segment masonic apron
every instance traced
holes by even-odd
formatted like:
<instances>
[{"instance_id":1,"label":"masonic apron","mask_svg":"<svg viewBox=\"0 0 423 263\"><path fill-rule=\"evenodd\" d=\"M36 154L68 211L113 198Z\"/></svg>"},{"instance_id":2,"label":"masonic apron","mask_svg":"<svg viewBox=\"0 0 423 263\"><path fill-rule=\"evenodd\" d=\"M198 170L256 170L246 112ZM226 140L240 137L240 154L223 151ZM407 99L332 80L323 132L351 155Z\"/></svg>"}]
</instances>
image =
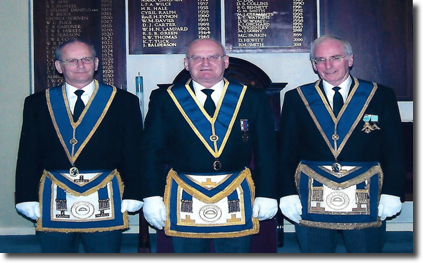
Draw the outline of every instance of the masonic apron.
<instances>
[{"instance_id":1,"label":"masonic apron","mask_svg":"<svg viewBox=\"0 0 423 263\"><path fill-rule=\"evenodd\" d=\"M123 190L123 183L117 170L98 170L80 171L74 164L105 116L116 93L116 87L103 86L99 90L99 83L95 80L95 89L91 98L77 122L74 122L70 111L64 84L61 88L47 89L46 94L49 112L58 137L68 157L70 164L70 170L57 170L49 171L45 170L40 182L39 194L41 213L41 217L37 222L36 231L73 232L84 232L107 231L128 228L128 222L127 213L120 213Z\"/></svg>"},{"instance_id":2,"label":"masonic apron","mask_svg":"<svg viewBox=\"0 0 423 263\"><path fill-rule=\"evenodd\" d=\"M165 229L165 233L170 236L186 237L215 238L238 237L258 233L259 227L258 219L252 217L252 205L255 197L254 186L250 171L247 167L241 170L223 173L219 172L221 165L219 158L224 149L242 102L247 87L239 84L233 84L228 88L229 82L224 78L225 83L221 100L217 105L214 116L210 117L200 104L189 86L190 79L185 85L173 86L168 89L169 94L179 110L195 133L215 159L213 166L215 173L201 174L187 173L171 169L168 174L164 197L167 209L167 219Z\"/></svg>"},{"instance_id":3,"label":"masonic apron","mask_svg":"<svg viewBox=\"0 0 423 263\"><path fill-rule=\"evenodd\" d=\"M374 83L360 82L355 78L355 84L338 116L334 116L333 112L319 86L320 80L315 83L297 88L298 92L313 120L335 158L326 162L316 162L302 159L296 170L295 179L302 206L302 220L298 223L301 225L321 228L336 229L356 229L381 226L381 222L378 216L378 203L382 186L383 174L379 162L345 162L339 163L337 159L358 123L363 119L364 123L363 131L367 133L366 129L380 129L377 125L377 115L363 115L378 86Z\"/></svg>"}]
</instances>

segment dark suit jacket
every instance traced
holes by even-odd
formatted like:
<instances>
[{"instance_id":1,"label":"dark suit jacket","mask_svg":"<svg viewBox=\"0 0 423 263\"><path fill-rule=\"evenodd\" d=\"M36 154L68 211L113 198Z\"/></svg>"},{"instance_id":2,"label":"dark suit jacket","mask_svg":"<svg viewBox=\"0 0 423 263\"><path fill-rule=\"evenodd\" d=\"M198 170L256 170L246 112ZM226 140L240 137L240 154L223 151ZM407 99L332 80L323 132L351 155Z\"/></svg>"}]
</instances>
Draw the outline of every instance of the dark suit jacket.
<instances>
[{"instance_id":1,"label":"dark suit jacket","mask_svg":"<svg viewBox=\"0 0 423 263\"><path fill-rule=\"evenodd\" d=\"M117 169L120 173L125 186L124 191L124 199L131 199L142 200L139 190L141 184L139 159L140 153L140 139L142 131L142 119L140 111L139 100L135 95L117 88L117 92L106 115L96 131L76 161L75 165L80 171L98 169L110 170ZM49 170L57 169L62 170L69 170L71 165L57 136L48 110L45 91L28 96L25 100L23 116L23 122L19 148L16 172L16 191L15 195L16 203L31 201L38 201L38 186L44 169ZM99 83L99 89L104 88L104 84ZM62 88L60 86L53 89Z\"/></svg>"},{"instance_id":2,"label":"dark suit jacket","mask_svg":"<svg viewBox=\"0 0 423 263\"><path fill-rule=\"evenodd\" d=\"M165 180L167 174L166 165L177 171L195 173L211 173L215 172L212 165L215 159L195 134L173 102L166 89L156 89L151 93L148 113L146 117L142 146L144 166L143 172L146 184L143 193L145 197L152 196L164 196ZM225 148L219 159L222 164L221 172L228 172L242 169L250 166L252 155L254 155L254 163L253 178L256 188L256 197L263 197L276 198L276 137L269 100L264 90L248 88L245 95L234 125ZM249 125L249 142L243 142L239 119L248 119ZM231 85L227 88L231 90Z\"/></svg>"},{"instance_id":3,"label":"dark suit jacket","mask_svg":"<svg viewBox=\"0 0 423 263\"><path fill-rule=\"evenodd\" d=\"M384 176L382 193L397 196L403 198L405 182L405 168L402 129L399 111L395 95L392 89L379 85L376 93L364 113L378 115L378 125L381 129L366 133L361 130L364 124L362 117L338 158L338 162L355 162L380 161ZM296 89L286 92L280 120L279 152L280 170L280 196L297 194L294 182L295 170L300 160L319 161L333 161L334 158L307 110Z\"/></svg>"}]
</instances>

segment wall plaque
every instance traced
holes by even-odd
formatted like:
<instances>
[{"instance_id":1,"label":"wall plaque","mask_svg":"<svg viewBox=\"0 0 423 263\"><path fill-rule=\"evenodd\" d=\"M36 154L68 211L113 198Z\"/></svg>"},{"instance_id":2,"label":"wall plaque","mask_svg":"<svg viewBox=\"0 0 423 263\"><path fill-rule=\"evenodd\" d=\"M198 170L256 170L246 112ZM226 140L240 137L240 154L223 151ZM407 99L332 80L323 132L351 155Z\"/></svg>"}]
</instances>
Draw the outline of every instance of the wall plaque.
<instances>
[{"instance_id":1,"label":"wall plaque","mask_svg":"<svg viewBox=\"0 0 423 263\"><path fill-rule=\"evenodd\" d=\"M232 1L225 1L225 42L228 50L233 53L246 52L308 52L312 42L317 36L317 22L316 0L234 0Z\"/></svg>"},{"instance_id":2,"label":"wall plaque","mask_svg":"<svg viewBox=\"0 0 423 263\"><path fill-rule=\"evenodd\" d=\"M32 0L33 20L33 30L34 48L33 52L34 62L34 92L40 91L50 87L56 86L63 82L63 77L58 74L54 66L55 52L56 47L66 40L75 37L85 39L92 43L96 49L100 63L95 78L107 84L126 89L126 73L125 18L125 1L119 0Z\"/></svg>"},{"instance_id":3,"label":"wall plaque","mask_svg":"<svg viewBox=\"0 0 423 263\"><path fill-rule=\"evenodd\" d=\"M220 0L128 0L129 26L129 50L130 54L176 54L185 53L187 45L192 41L198 38L212 38L221 41L221 9Z\"/></svg>"}]
</instances>

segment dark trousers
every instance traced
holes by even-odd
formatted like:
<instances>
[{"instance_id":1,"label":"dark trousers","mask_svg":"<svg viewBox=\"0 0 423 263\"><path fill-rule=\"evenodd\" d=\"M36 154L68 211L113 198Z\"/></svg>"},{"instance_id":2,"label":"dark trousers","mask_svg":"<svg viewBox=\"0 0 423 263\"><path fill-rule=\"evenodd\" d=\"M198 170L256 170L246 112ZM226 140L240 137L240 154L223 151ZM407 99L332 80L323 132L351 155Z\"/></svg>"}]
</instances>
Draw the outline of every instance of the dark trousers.
<instances>
[{"instance_id":1,"label":"dark trousers","mask_svg":"<svg viewBox=\"0 0 423 263\"><path fill-rule=\"evenodd\" d=\"M121 248L122 234L122 230L116 230L114 231L110 231L87 233L71 233L49 232L38 232L36 233L39 239L41 246L42 253L78 253L80 241L82 243L85 253L119 253Z\"/></svg>"},{"instance_id":2,"label":"dark trousers","mask_svg":"<svg viewBox=\"0 0 423 263\"><path fill-rule=\"evenodd\" d=\"M382 225L379 227L366 228L358 230L340 230L346 249L348 253L381 253L385 242L386 225L386 221L383 221ZM301 226L295 223L296 234L302 253L334 253L336 249L337 243L338 230L334 230Z\"/></svg>"},{"instance_id":3,"label":"dark trousers","mask_svg":"<svg viewBox=\"0 0 423 263\"><path fill-rule=\"evenodd\" d=\"M214 239L200 238L190 238L172 237L172 242L175 253L210 253L210 241L213 240L214 248L215 253L249 253L250 251L252 236L249 236L240 237L234 238L218 238Z\"/></svg>"}]
</instances>

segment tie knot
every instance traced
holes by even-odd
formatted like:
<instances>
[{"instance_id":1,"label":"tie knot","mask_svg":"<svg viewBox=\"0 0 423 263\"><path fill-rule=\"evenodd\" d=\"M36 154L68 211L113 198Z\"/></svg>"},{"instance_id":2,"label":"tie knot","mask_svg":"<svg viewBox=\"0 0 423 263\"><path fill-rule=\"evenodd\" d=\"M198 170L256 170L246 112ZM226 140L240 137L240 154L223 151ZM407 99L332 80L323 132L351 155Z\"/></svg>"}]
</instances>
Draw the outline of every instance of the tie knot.
<instances>
[{"instance_id":1,"label":"tie knot","mask_svg":"<svg viewBox=\"0 0 423 263\"><path fill-rule=\"evenodd\" d=\"M209 98L211 95L214 91L213 89L202 89L201 91L207 95Z\"/></svg>"},{"instance_id":2,"label":"tie knot","mask_svg":"<svg viewBox=\"0 0 423 263\"><path fill-rule=\"evenodd\" d=\"M80 98L81 96L84 92L84 90L77 90L74 92L77 96L78 97Z\"/></svg>"},{"instance_id":3,"label":"tie knot","mask_svg":"<svg viewBox=\"0 0 423 263\"><path fill-rule=\"evenodd\" d=\"M332 89L336 92L338 92L340 89L340 87L335 87Z\"/></svg>"}]
</instances>

